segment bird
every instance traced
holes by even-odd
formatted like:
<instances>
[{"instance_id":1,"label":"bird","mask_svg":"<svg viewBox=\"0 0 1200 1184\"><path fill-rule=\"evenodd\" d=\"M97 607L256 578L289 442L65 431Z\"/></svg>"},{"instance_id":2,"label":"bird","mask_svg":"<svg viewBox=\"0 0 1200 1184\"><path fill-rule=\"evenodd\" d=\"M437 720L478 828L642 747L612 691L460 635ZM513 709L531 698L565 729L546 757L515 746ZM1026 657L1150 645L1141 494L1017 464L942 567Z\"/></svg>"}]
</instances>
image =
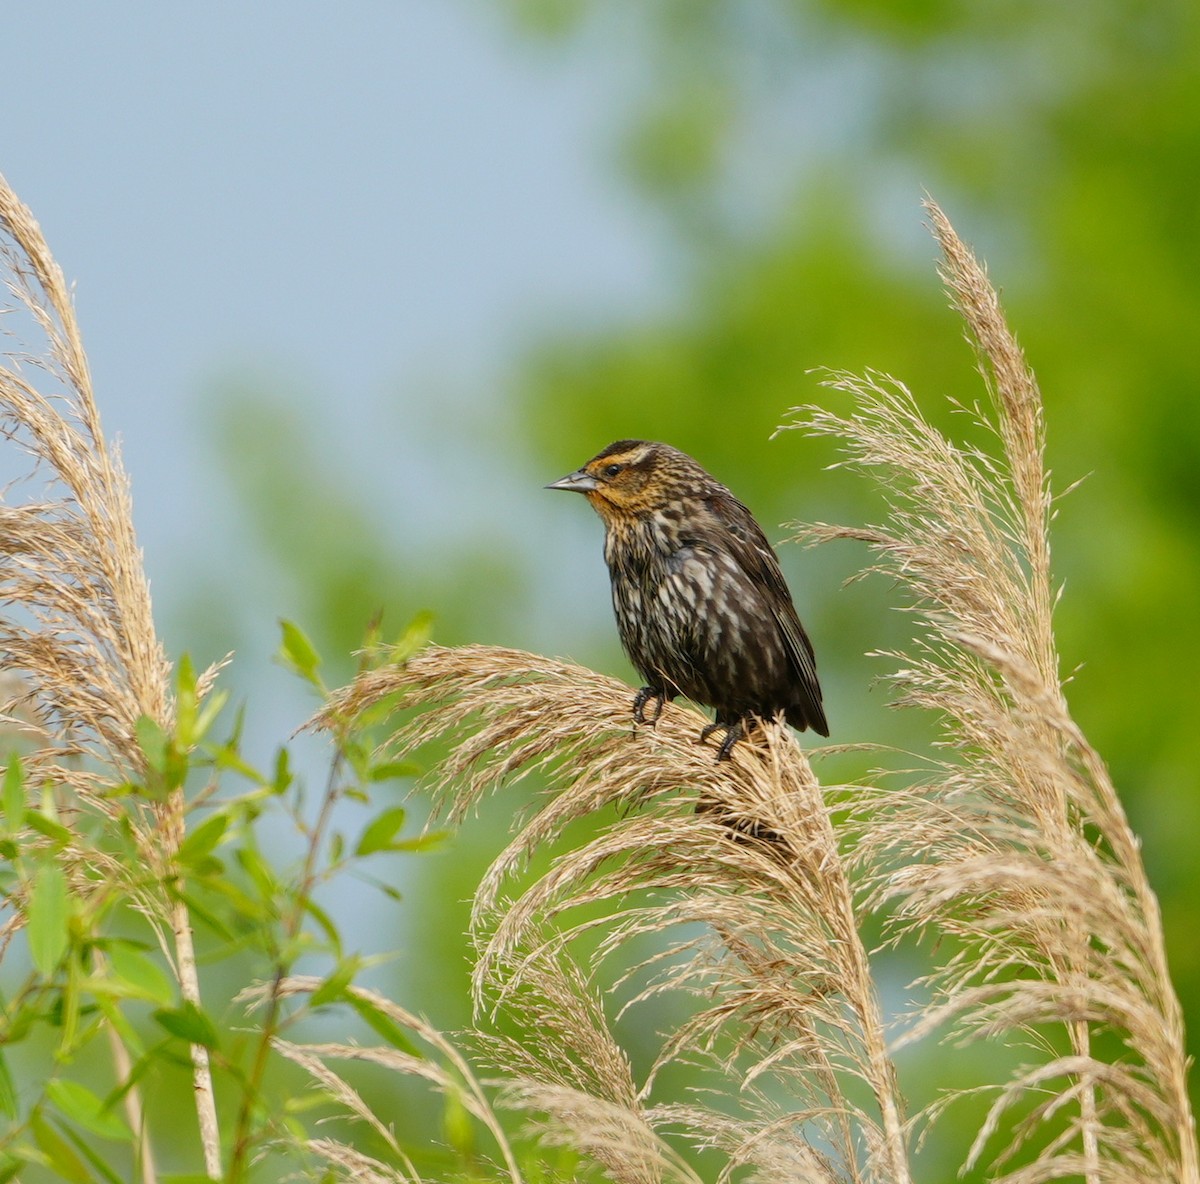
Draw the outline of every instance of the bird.
<instances>
[{"instance_id":1,"label":"bird","mask_svg":"<svg viewBox=\"0 0 1200 1184\"><path fill-rule=\"evenodd\" d=\"M715 721L700 732L700 743L724 727L716 760L728 760L734 747L761 720L783 718L795 728L829 736L812 644L801 624L776 555L750 510L690 456L668 444L624 438L611 444L578 469L545 487L582 493L604 522L604 549L619 635L628 657L644 681L633 701L634 723L656 725L665 704L679 696L715 709Z\"/></svg>"}]
</instances>

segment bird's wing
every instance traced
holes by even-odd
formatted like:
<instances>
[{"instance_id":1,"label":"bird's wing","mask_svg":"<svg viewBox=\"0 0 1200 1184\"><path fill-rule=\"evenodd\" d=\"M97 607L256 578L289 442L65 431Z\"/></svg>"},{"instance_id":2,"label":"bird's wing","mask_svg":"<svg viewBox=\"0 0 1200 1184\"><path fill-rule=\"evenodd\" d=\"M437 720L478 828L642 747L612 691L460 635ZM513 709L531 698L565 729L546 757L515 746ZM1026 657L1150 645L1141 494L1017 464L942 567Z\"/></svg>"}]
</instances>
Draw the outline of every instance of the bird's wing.
<instances>
[{"instance_id":1,"label":"bird's wing","mask_svg":"<svg viewBox=\"0 0 1200 1184\"><path fill-rule=\"evenodd\" d=\"M764 533L747 507L726 491L707 499L709 509L720 527L725 547L754 584L767 590L767 600L797 676L802 709L809 725L822 734L828 734L812 645L799 619L777 558Z\"/></svg>"}]
</instances>

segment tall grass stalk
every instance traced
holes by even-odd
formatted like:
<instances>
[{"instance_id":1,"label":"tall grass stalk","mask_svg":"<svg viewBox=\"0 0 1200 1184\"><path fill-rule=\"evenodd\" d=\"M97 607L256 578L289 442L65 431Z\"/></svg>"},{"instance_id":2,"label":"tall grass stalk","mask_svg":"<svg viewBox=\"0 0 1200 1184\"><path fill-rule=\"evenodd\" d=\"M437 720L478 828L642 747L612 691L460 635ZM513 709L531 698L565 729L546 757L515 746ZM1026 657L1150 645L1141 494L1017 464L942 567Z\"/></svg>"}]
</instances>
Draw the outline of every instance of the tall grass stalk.
<instances>
[{"instance_id":1,"label":"tall grass stalk","mask_svg":"<svg viewBox=\"0 0 1200 1184\"><path fill-rule=\"evenodd\" d=\"M943 256L942 276L976 353L987 396L969 414L996 446L987 450L955 444L931 426L904 385L882 376L832 375L826 384L854 398L852 414L801 408L796 425L839 442L850 466L873 477L887 496L888 518L881 527L864 529L817 525L802 532L808 540L862 539L877 553L879 569L900 581L921 628L914 653L893 655L901 703L930 710L942 721L944 759L925 780L859 795L851 867L875 906L888 905L893 937L929 930L948 939L941 948L953 952L924 982L936 999L905 1039L915 1041L948 1024L957 1036L990 1039L1038 1032L1037 1056L1006 1082L995 1082L995 1099L967 1158L968 1167L983 1158L1008 1109L1030 1103L1033 1115L1014 1126L992 1163L1002 1166L1025 1143L1044 1139L1032 1161L996 1178L1024 1182L1079 1176L1088 1181L1197 1181L1197 1162L1181 1010L1168 973L1159 909L1129 824L1105 764L1072 719L1063 689L1051 615L1057 598L1051 574L1049 536L1053 504L1044 458L1043 406L1036 382L985 274L935 203L926 206ZM1119 1037L1120 1055L1097 1051L1099 1036ZM1055 1052L1054 1029L1066 1034L1066 1048Z\"/></svg>"},{"instance_id":2,"label":"tall grass stalk","mask_svg":"<svg viewBox=\"0 0 1200 1184\"><path fill-rule=\"evenodd\" d=\"M480 950L474 981L480 1006L521 1005L528 992L544 1001L530 1010L545 1054L543 1077L525 1057L505 1057L530 1098L561 1085L594 1098L610 1118L618 1107L651 1147L660 1127L684 1125L706 1140L718 1127L732 1168L787 1151L794 1170L805 1180L910 1180L901 1105L876 992L826 804L802 750L787 731L769 727L720 765L695 739L704 719L691 707L670 707L653 731L631 732L629 687L576 665L490 646L425 649L402 667L365 674L331 705L346 716L399 691L404 706L423 710L393 742L405 751L440 736L451 739L450 754L436 771L443 810L455 822L498 784L536 771L546 779L544 798L493 864L476 893L474 927ZM595 1054L611 1047L600 1007L586 1006L576 974L548 971L600 927L602 956L640 946L647 935L677 935L704 926L654 957L638 1000L669 992L691 994L701 1005L684 1028L665 1041L647 1081L633 1084L622 1056ZM670 1063L700 1056L714 1062L732 1095L753 1094L754 1110L739 1129L720 1123L717 1109L645 1106L655 1076ZM511 901L504 889L537 852L557 842L580 817L614 814L595 838L561 852L550 870ZM780 1108L768 1082L785 1082L790 1108ZM850 1076L866 1085L867 1097L851 1096L842 1086ZM598 905L606 909L602 923L590 915ZM638 1180L647 1166L618 1177ZM579 1067L564 1082L562 1065Z\"/></svg>"},{"instance_id":3,"label":"tall grass stalk","mask_svg":"<svg viewBox=\"0 0 1200 1184\"><path fill-rule=\"evenodd\" d=\"M1180 1007L1168 975L1158 906L1106 766L1070 717L1059 674L1049 540L1052 507L1040 393L985 274L936 205L928 204L944 280L976 350L988 397L968 409L992 447L956 443L934 428L903 384L881 375L832 374L826 384L854 402L849 413L803 407L789 425L832 438L885 495L888 516L880 527L808 526L804 540L864 540L907 594L919 630L911 653L893 654L901 703L935 712L945 732L926 777L854 787L838 800L849 816L841 837L803 751L789 734L767 725L725 765L694 743L701 721L690 707L668 706L657 729L631 727L629 687L566 662L485 646L425 650L404 665L368 671L332 700L332 710L351 717L392 697L416 717L390 740L402 752L438 739L449 745L431 780L442 815L456 822L499 786L535 773L542 789L475 892L476 1002L524 1018L536 1043L490 1045L522 1102L545 1109L554 1137L594 1151L623 1129L625 1156L597 1156L614 1180L659 1179L665 1162L651 1150L666 1128L725 1155L721 1179L750 1164L761 1179L906 1182L911 1135L861 926L867 913L880 912L891 942L932 934L942 955L919 985L934 1001L898 1029L895 1045L938 1036L1027 1041L1033 1058L990 1088L994 1098L966 1156L964 1171L986 1162L992 1179L1017 1184L1077 1178L1092 1184L1199 1184ZM616 978L629 1007L668 991L693 994L695 1013L663 1041L651 1072L635 1083L597 992L593 963L641 949L652 934L660 948ZM679 1060L710 1063L703 1094L716 1104L653 1105L658 1072ZM594 837L572 842L571 825L589 816L600 826ZM947 1093L923 1117L935 1119L961 1094ZM526 870L545 849L557 854L531 878Z\"/></svg>"},{"instance_id":4,"label":"tall grass stalk","mask_svg":"<svg viewBox=\"0 0 1200 1184\"><path fill-rule=\"evenodd\" d=\"M329 694L308 639L286 625L282 657L325 701L314 722L333 736L338 756L313 823L282 751L270 777L249 768L234 741L200 748L220 702L210 672L168 666L156 634L123 471L103 437L68 290L30 213L0 181L0 234L13 314L4 327L41 339L0 362L0 425L29 468L0 505L1 725L12 748L0 787L0 873L7 897L0 956L23 929L31 968L6 1003L0 1035L0 1105L15 1121L0 1137L0 1173L40 1164L69 1179L120 1178L85 1136L126 1139L143 1184L159 1179L141 1077L171 1062L171 1039L188 1041L204 1171L223 1178L213 1067L230 1086L229 1179L246 1179L279 1149L351 1181L417 1181L416 1157L341 1067L365 1063L423 1080L487 1135L488 1155L459 1139L460 1172L520 1184L553 1170L544 1150L565 1146L617 1184L700 1184L696 1155L718 1156L720 1183L745 1173L764 1184L910 1184L916 1122L936 1120L962 1091L909 1118L894 1052L914 1040L990 1039L1026 1048L1026 1061L997 1081L963 1164L1005 1184L1200 1184L1181 1011L1168 974L1158 905L1108 769L1069 715L1054 636L1049 534L1052 509L1040 393L985 274L936 206L928 205L949 292L978 354L987 396L968 409L990 445L956 443L935 429L904 385L883 375L831 374L826 383L851 409L801 408L788 425L838 441L846 463L882 488L887 514L879 527L807 526L805 541L860 540L906 592L918 635L909 652L891 655L901 703L936 713L944 732L923 776L824 790L792 733L768 722L720 764L695 739L705 719L688 705L668 704L656 728L631 725L632 688L572 663L491 646L419 647L417 629L390 652L373 642L358 678ZM348 952L316 889L358 860L422 847L401 835L405 810L390 805L347 842L333 813L406 769L393 759L434 743L442 754L428 780L440 816L457 823L500 786L528 777L537 790L474 893L474 991L484 1072L418 1015L354 982L366 960ZM268 955L269 973L241 993L255 1027L248 1041L225 1042L202 1008L190 917L203 899L213 928ZM865 922L881 922L888 942L935 951L918 987L931 1002L910 1018L884 1014ZM302 1126L303 1107L270 1091L268 1065L304 1073L339 1112L367 1126L371 1150ZM39 1024L55 1033L55 1070L18 1098L3 1051ZM300 871L289 880L257 850L255 820L280 802L303 839ZM679 1017L642 1069L618 1036L622 1010L654 1004ZM383 1043L304 1042L299 1024L314 1008L348 1006ZM107 1036L116 1084L106 1100L60 1074L97 1031ZM148 1049L122 1008L130 998L155 1001L159 1043ZM129 919L148 926L173 981L163 986L141 941L119 930ZM499 1113L521 1111L543 1151L520 1149ZM361 731L399 707L406 714L375 753ZM668 1101L662 1079L683 1065L697 1077L692 1095ZM249 780L245 794L220 793L218 771ZM330 962L325 976L297 974L299 957ZM212 780L188 799L184 784L201 768ZM532 1038L494 1028L501 1013Z\"/></svg>"},{"instance_id":5,"label":"tall grass stalk","mask_svg":"<svg viewBox=\"0 0 1200 1184\"><path fill-rule=\"evenodd\" d=\"M181 893L174 889L170 869L184 834L184 799L181 787L149 806L116 805L103 789L147 772L138 721L147 720L164 734L173 729L175 706L169 667L154 627L148 585L133 526L128 482L117 456L105 441L70 292L33 216L0 177L0 244L13 306L43 338L37 347L7 352L0 361L0 424L9 441L23 450L31 466L23 482L9 487L0 510L0 603L0 647L12 694L0 710L33 718L37 740L25 762L53 784L72 788L88 809L110 814L123 809L147 866L158 872L159 890L141 898L147 914L169 930L172 964L184 998L199 1007L200 995L190 917ZM220 1175L219 1141L208 1050L198 1043L192 1047L195 1098L206 1167L213 1179ZM152 1156L144 1157L146 1179L153 1177ZM201 678L201 697L211 679ZM86 878L87 867L71 869ZM20 491L30 496L13 504Z\"/></svg>"}]
</instances>

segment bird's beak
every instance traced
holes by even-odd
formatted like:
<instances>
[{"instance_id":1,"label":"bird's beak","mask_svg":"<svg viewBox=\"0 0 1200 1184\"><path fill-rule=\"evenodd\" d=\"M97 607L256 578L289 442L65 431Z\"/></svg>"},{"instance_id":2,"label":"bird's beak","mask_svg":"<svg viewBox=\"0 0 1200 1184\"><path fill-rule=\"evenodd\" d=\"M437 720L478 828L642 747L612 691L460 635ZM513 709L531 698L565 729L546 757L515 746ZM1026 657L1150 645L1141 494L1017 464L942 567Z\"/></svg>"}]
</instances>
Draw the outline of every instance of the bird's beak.
<instances>
[{"instance_id":1,"label":"bird's beak","mask_svg":"<svg viewBox=\"0 0 1200 1184\"><path fill-rule=\"evenodd\" d=\"M566 476L545 486L546 489L564 490L585 493L595 490L600 483L582 468Z\"/></svg>"}]
</instances>

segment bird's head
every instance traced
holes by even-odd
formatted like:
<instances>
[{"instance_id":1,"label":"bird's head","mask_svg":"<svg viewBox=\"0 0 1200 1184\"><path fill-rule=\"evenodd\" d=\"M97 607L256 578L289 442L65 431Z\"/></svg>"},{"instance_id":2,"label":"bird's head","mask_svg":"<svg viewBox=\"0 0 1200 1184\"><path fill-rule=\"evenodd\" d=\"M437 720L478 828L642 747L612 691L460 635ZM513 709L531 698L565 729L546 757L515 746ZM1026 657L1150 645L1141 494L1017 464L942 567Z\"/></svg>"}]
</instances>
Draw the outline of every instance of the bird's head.
<instances>
[{"instance_id":1,"label":"bird's head","mask_svg":"<svg viewBox=\"0 0 1200 1184\"><path fill-rule=\"evenodd\" d=\"M607 523L649 514L671 502L681 499L705 475L698 465L683 453L665 444L635 440L621 440L610 445L580 468L545 487L582 493Z\"/></svg>"}]
</instances>

